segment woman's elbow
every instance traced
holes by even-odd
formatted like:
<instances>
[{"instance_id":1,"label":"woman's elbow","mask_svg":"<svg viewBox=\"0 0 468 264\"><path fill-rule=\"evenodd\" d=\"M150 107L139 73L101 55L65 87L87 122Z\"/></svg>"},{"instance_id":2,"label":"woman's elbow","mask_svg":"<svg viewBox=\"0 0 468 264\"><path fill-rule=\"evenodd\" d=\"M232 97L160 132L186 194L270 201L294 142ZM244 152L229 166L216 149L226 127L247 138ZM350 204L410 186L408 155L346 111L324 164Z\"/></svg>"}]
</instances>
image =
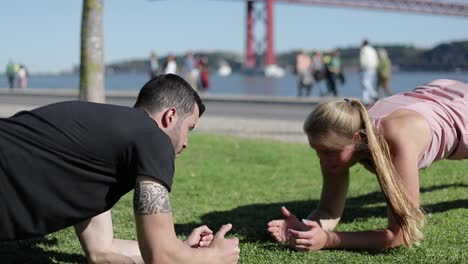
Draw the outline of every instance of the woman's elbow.
<instances>
[{"instance_id":1,"label":"woman's elbow","mask_svg":"<svg viewBox=\"0 0 468 264\"><path fill-rule=\"evenodd\" d=\"M401 229L394 230L388 229L385 230L386 239L384 247L386 249L390 249L398 247L404 245L403 236Z\"/></svg>"}]
</instances>

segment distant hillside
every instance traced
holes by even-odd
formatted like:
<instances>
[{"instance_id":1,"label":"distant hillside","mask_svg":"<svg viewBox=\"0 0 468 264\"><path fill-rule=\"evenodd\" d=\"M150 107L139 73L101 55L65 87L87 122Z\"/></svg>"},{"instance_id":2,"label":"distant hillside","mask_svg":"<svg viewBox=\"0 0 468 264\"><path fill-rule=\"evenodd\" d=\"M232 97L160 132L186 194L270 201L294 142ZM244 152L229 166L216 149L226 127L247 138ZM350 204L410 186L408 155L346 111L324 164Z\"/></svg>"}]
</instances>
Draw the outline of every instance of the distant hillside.
<instances>
[{"instance_id":1,"label":"distant hillside","mask_svg":"<svg viewBox=\"0 0 468 264\"><path fill-rule=\"evenodd\" d=\"M404 71L452 71L457 69L462 70L468 70L468 41L453 42L441 44L429 49L418 48L410 45L375 45L376 49L381 47L386 49L394 65ZM214 69L218 68L219 62L223 60L227 61L231 66L234 72L242 69L243 55L231 52L215 51L217 52L194 52L198 57L207 56L209 60L210 67ZM107 71L116 72L147 72L147 58L143 58L113 63L106 65ZM359 47L345 47L339 49L341 53L342 63L345 68L350 69L357 69L359 65ZM277 54L277 63L281 66L290 69L295 65L295 58L299 50ZM183 66L184 54L175 57L179 66ZM167 57L160 57L159 60L160 65L164 65ZM258 61L263 61L259 56Z\"/></svg>"}]
</instances>

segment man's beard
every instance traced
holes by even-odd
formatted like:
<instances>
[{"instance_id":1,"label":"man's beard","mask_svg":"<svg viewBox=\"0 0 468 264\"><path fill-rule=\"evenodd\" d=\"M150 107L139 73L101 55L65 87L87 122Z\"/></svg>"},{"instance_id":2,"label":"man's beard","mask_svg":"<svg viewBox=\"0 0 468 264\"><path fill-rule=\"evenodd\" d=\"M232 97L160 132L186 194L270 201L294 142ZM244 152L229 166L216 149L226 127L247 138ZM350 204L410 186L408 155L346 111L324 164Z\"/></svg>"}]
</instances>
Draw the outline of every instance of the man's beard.
<instances>
[{"instance_id":1,"label":"man's beard","mask_svg":"<svg viewBox=\"0 0 468 264\"><path fill-rule=\"evenodd\" d=\"M175 125L172 131L171 130L171 135L170 137L173 145L174 151L174 152L176 155L180 153L182 150L182 146L180 137L180 133L181 129L182 121L179 120Z\"/></svg>"}]
</instances>

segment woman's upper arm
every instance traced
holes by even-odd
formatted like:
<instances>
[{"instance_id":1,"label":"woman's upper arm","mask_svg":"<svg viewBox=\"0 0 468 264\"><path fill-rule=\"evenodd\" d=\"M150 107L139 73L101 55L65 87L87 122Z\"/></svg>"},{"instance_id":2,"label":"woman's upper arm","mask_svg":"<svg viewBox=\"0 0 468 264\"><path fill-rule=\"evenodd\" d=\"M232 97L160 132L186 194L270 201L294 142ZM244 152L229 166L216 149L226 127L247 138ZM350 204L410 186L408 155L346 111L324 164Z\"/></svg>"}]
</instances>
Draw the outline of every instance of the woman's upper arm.
<instances>
[{"instance_id":1,"label":"woman's upper arm","mask_svg":"<svg viewBox=\"0 0 468 264\"><path fill-rule=\"evenodd\" d=\"M404 187L406 188L412 200L419 204L419 165L418 167L420 153L421 154L426 146L424 138L425 137L424 133L419 133L418 126L400 124L394 121L383 125L384 136L389 146L392 158L392 161Z\"/></svg>"},{"instance_id":2,"label":"woman's upper arm","mask_svg":"<svg viewBox=\"0 0 468 264\"><path fill-rule=\"evenodd\" d=\"M403 186L406 190L411 199L416 205L420 205L419 178L419 168L418 164L419 160L419 156L422 151L424 143L421 139L421 136L415 128L410 126L408 127L402 126L394 123L389 125L384 126L384 135L391 151L392 161ZM389 228L393 229L398 228L395 222L389 212Z\"/></svg>"}]
</instances>

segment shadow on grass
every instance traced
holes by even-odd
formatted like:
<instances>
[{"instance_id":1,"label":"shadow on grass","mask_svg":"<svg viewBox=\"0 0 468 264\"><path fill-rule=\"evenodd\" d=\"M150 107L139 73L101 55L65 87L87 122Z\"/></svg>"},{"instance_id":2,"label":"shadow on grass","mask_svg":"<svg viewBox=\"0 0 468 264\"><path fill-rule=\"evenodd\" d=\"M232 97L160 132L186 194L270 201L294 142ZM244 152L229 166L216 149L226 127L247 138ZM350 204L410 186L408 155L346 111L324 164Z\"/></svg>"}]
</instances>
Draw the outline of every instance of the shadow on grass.
<instances>
[{"instance_id":1,"label":"shadow on grass","mask_svg":"<svg viewBox=\"0 0 468 264\"><path fill-rule=\"evenodd\" d=\"M34 239L10 242L0 242L0 261L2 264L25 263L43 264L56 263L86 263L86 259L83 255L58 252L50 250L45 250L39 246L41 245L50 246L59 246L56 238L51 239L47 238L37 238L39 239Z\"/></svg>"},{"instance_id":2,"label":"shadow on grass","mask_svg":"<svg viewBox=\"0 0 468 264\"><path fill-rule=\"evenodd\" d=\"M282 218L280 211L280 206L285 206L300 219L306 217L318 204L319 200L305 200L303 201L298 201L279 203L244 205L228 211L217 211L208 213L202 216L201 222L207 225L215 231L222 225L226 223L233 223L233 229L230 233L242 236L243 242L261 242L272 241L266 230L268 221ZM342 223L349 223L361 219L366 219L372 217L386 217L386 208L383 204L385 200L382 192L372 192L367 194L355 197L348 198L346 202L346 207L341 220ZM442 212L454 209L467 207L468 200L464 199L447 201L431 204L425 204L424 208L427 212L434 213ZM422 193L430 192L442 189L455 187L458 188L468 188L466 184L457 183L433 186L425 188L420 188ZM185 224L176 224L176 230L178 234L183 234L188 235L192 229L200 225L200 223L187 223ZM374 204L380 204L371 207L367 207Z\"/></svg>"}]
</instances>

